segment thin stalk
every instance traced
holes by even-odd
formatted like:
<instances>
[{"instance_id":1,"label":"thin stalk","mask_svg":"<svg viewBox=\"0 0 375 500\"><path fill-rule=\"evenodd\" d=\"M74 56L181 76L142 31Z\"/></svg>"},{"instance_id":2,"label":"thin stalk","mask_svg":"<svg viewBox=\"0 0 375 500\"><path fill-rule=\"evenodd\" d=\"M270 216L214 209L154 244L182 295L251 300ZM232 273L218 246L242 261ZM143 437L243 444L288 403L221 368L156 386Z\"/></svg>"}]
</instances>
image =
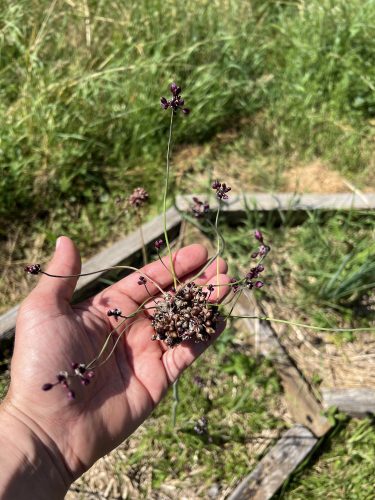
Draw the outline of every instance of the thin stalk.
<instances>
[{"instance_id":1,"label":"thin stalk","mask_svg":"<svg viewBox=\"0 0 375 500\"><path fill-rule=\"evenodd\" d=\"M145 266L148 262L147 249L145 243L142 225L142 217L138 209L137 214L137 220L139 228L139 232L142 246L142 251L143 263Z\"/></svg>"},{"instance_id":2,"label":"thin stalk","mask_svg":"<svg viewBox=\"0 0 375 500\"><path fill-rule=\"evenodd\" d=\"M278 319L265 316L236 315L234 315L230 318L241 319L257 319L265 321L280 323L295 326L302 327L319 331L336 332L350 332L365 331L369 332L371 331L375 331L375 327L371 327L367 328L366 327L356 328L336 328L320 327L302 323L294 322L286 320Z\"/></svg>"},{"instance_id":3,"label":"thin stalk","mask_svg":"<svg viewBox=\"0 0 375 500\"><path fill-rule=\"evenodd\" d=\"M172 426L175 427L176 425L177 409L179 402L178 384L179 380L177 379L173 384L173 397L172 416Z\"/></svg>"},{"instance_id":4,"label":"thin stalk","mask_svg":"<svg viewBox=\"0 0 375 500\"><path fill-rule=\"evenodd\" d=\"M45 271L40 271L40 274L43 274L49 277L56 278L78 278L83 276L87 276L95 274L102 273L112 270L117 269L126 269L131 270L143 276L156 286L156 287L163 295L167 295L162 288L152 279L148 275L136 268L131 266L122 266L118 265L114 266L87 273L74 274L70 275L57 275L49 273Z\"/></svg>"},{"instance_id":5,"label":"thin stalk","mask_svg":"<svg viewBox=\"0 0 375 500\"><path fill-rule=\"evenodd\" d=\"M163 206L163 222L164 236L166 244L171 266L171 271L173 278L174 283L174 287L177 288L177 280L173 262L172 253L170 247L169 240L167 232L167 217L166 213L167 209L167 197L169 185L170 167L170 155L171 145L173 126L173 117L174 113L171 109L171 117L169 131L168 143L167 147L166 170L166 176L164 189Z\"/></svg>"},{"instance_id":6,"label":"thin stalk","mask_svg":"<svg viewBox=\"0 0 375 500\"><path fill-rule=\"evenodd\" d=\"M218 203L218 209L216 215L215 223L215 227L217 235L217 249L216 253L217 253L216 267L216 271L217 291L217 295L216 299L218 302L220 297L219 276L219 266L220 246L220 237L218 229L218 223L221 205L221 201L219 198Z\"/></svg>"}]
</instances>

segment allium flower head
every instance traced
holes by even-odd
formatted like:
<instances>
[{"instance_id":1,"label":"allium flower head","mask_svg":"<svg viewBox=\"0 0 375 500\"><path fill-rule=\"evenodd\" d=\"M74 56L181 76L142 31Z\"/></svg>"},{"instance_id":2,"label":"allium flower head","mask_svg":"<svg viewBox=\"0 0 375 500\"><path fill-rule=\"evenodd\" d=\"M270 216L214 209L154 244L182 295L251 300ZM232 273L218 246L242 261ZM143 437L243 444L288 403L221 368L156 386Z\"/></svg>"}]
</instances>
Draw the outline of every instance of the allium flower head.
<instances>
[{"instance_id":1,"label":"allium flower head","mask_svg":"<svg viewBox=\"0 0 375 500\"><path fill-rule=\"evenodd\" d=\"M207 212L208 214L209 208L210 208L208 203L200 201L197 197L193 197L194 204L192 207L192 211L195 217L199 218L203 217Z\"/></svg>"},{"instance_id":2,"label":"allium flower head","mask_svg":"<svg viewBox=\"0 0 375 500\"><path fill-rule=\"evenodd\" d=\"M36 275L40 273L41 271L41 265L39 264L31 264L33 265L29 265L24 268L25 272L30 273L28 274Z\"/></svg>"},{"instance_id":3,"label":"allium flower head","mask_svg":"<svg viewBox=\"0 0 375 500\"><path fill-rule=\"evenodd\" d=\"M180 108L184 114L189 114L190 110L184 107L184 99L180 96L182 89L177 84L173 82L170 86L170 90L172 94L172 98L169 100L164 97L160 98L161 107L166 110L166 109L171 108L173 112L177 112Z\"/></svg>"},{"instance_id":4,"label":"allium flower head","mask_svg":"<svg viewBox=\"0 0 375 500\"><path fill-rule=\"evenodd\" d=\"M136 207L136 208L140 207L146 203L149 197L148 193L144 188L140 187L136 188L135 188L133 192L130 196L128 200L131 206Z\"/></svg>"},{"instance_id":5,"label":"allium flower head","mask_svg":"<svg viewBox=\"0 0 375 500\"><path fill-rule=\"evenodd\" d=\"M212 183L212 187L215 191L216 189L216 195L218 199L224 199L224 200L228 199L228 195L226 194L232 189L224 183L221 183L217 180Z\"/></svg>"},{"instance_id":6,"label":"allium flower head","mask_svg":"<svg viewBox=\"0 0 375 500\"><path fill-rule=\"evenodd\" d=\"M155 249L160 250L164 245L164 241L163 239L159 239L155 241L154 244Z\"/></svg>"}]
</instances>

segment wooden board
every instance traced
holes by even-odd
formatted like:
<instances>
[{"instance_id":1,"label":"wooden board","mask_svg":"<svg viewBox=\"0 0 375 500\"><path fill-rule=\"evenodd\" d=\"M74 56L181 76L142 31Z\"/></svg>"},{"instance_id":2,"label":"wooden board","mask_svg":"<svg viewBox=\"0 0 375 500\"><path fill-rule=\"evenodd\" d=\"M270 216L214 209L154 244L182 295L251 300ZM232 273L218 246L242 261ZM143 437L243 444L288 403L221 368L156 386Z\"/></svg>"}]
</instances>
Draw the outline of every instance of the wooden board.
<instances>
[{"instance_id":1,"label":"wooden board","mask_svg":"<svg viewBox=\"0 0 375 500\"><path fill-rule=\"evenodd\" d=\"M256 343L256 348L263 355L271 358L274 366L280 377L282 382L285 394L285 399L290 413L294 421L308 428L318 437L322 436L332 427L323 414L323 408L312 393L308 384L291 360L279 341L277 336L269 322L253 319L246 319L242 320L246 325L250 332L255 335ZM251 292L245 292L238 302L234 311L235 315L250 315L263 316L264 314L260 308Z\"/></svg>"},{"instance_id":2,"label":"wooden board","mask_svg":"<svg viewBox=\"0 0 375 500\"><path fill-rule=\"evenodd\" d=\"M295 425L285 433L276 444L262 459L255 468L238 486L229 497L228 500L243 500L247 499L256 500L267 500L271 498L295 469L311 452L318 440L307 428L301 425Z\"/></svg>"},{"instance_id":3,"label":"wooden board","mask_svg":"<svg viewBox=\"0 0 375 500\"><path fill-rule=\"evenodd\" d=\"M375 415L375 390L368 388L350 388L334 389L322 388L323 407L327 409L331 407L335 407L339 410L346 413L351 416L359 418L364 418L370 415Z\"/></svg>"},{"instance_id":4,"label":"wooden board","mask_svg":"<svg viewBox=\"0 0 375 500\"><path fill-rule=\"evenodd\" d=\"M326 210L375 209L375 193L351 193L323 194L316 194L276 193L272 194L264 193L255 193L231 194L230 199L222 205L222 212L244 212L246 208L261 211L295 211ZM189 211L194 203L192 198L195 196L202 199L208 199L204 195L186 195L177 197L176 205L179 210L185 211ZM217 200L214 195L207 200L213 210L217 207Z\"/></svg>"},{"instance_id":5,"label":"wooden board","mask_svg":"<svg viewBox=\"0 0 375 500\"><path fill-rule=\"evenodd\" d=\"M113 266L119 265L141 250L142 246L142 242L140 232L136 230L106 249L96 255L83 264L82 269L82 273L87 273ZM13 336L19 306L18 304L0 317L0 339L9 338ZM162 236L163 232L163 216L159 215L142 226L146 246ZM78 281L75 294L75 298L79 297L97 282L105 273L100 273L82 277ZM178 211L173 207L167 210L167 230L171 231L179 226L181 222L181 217Z\"/></svg>"}]
</instances>

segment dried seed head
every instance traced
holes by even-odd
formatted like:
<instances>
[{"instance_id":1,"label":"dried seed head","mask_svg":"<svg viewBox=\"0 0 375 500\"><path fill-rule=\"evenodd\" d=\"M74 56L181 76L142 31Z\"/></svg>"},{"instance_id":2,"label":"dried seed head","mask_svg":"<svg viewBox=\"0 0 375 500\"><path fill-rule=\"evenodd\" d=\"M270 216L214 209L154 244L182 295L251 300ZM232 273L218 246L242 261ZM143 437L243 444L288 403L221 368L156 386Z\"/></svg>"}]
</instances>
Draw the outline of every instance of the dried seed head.
<instances>
[{"instance_id":1,"label":"dried seed head","mask_svg":"<svg viewBox=\"0 0 375 500\"><path fill-rule=\"evenodd\" d=\"M195 342L207 341L215 331L216 324L218 316L218 309L216 305L209 304L207 301L208 293L204 291L193 283L188 283L179 289L174 296L169 295L162 301L158 303L152 321L152 325L155 331L153 336L153 340L160 340L165 342L168 346L173 347L186 340L191 340Z\"/></svg>"}]
</instances>

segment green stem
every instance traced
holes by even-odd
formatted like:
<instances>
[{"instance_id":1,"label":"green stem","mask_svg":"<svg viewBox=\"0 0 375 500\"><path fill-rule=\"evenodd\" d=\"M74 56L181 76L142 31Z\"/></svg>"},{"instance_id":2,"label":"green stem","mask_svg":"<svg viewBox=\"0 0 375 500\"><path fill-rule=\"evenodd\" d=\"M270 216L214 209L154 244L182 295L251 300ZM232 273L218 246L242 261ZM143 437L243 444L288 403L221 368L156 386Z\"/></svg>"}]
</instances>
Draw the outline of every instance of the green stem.
<instances>
[{"instance_id":1,"label":"green stem","mask_svg":"<svg viewBox=\"0 0 375 500\"><path fill-rule=\"evenodd\" d=\"M167 232L167 213L166 215L167 207L167 197L169 184L170 168L170 155L171 145L173 126L173 117L174 113L172 109L171 114L167 151L166 168L166 176L164 189L163 208L163 222L164 236L169 257L174 284L174 287L177 288L177 281L175 272L174 267L172 253L170 247L169 240Z\"/></svg>"},{"instance_id":2,"label":"green stem","mask_svg":"<svg viewBox=\"0 0 375 500\"><path fill-rule=\"evenodd\" d=\"M218 223L221 205L221 201L219 198L218 203L218 209L216 215L215 223L215 227L217 234L217 249L216 254L217 252L216 269L216 273L217 291L217 295L216 299L218 302L220 297L219 276L219 267L220 247L220 237L218 229Z\"/></svg>"},{"instance_id":3,"label":"green stem","mask_svg":"<svg viewBox=\"0 0 375 500\"><path fill-rule=\"evenodd\" d=\"M174 428L176 425L177 412L177 408L179 403L178 384L179 380L177 379L173 384L173 397L172 416L172 424Z\"/></svg>"},{"instance_id":4,"label":"green stem","mask_svg":"<svg viewBox=\"0 0 375 500\"><path fill-rule=\"evenodd\" d=\"M139 229L140 236L142 247L143 264L146 265L148 262L147 249L145 243L142 225L142 217L138 210L137 213L137 218Z\"/></svg>"},{"instance_id":5,"label":"green stem","mask_svg":"<svg viewBox=\"0 0 375 500\"><path fill-rule=\"evenodd\" d=\"M278 319L265 316L236 315L234 315L230 318L241 319L257 319L265 321L280 323L295 326L302 327L319 331L338 332L350 332L365 331L369 332L371 331L375 331L375 328L370 328L372 327L366 328L365 327L359 328L334 328L320 327L302 323L294 322L286 320Z\"/></svg>"}]
</instances>

